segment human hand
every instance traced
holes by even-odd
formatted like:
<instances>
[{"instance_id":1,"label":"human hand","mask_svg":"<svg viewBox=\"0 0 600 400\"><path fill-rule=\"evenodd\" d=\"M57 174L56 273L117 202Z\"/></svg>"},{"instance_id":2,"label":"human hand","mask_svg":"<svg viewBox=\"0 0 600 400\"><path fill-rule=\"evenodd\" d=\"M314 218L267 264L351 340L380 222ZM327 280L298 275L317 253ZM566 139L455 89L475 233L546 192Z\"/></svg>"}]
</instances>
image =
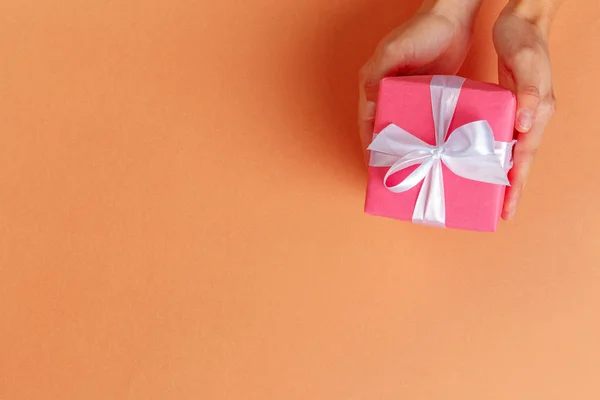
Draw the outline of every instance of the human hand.
<instances>
[{"instance_id":1,"label":"human hand","mask_svg":"<svg viewBox=\"0 0 600 400\"><path fill-rule=\"evenodd\" d=\"M374 119L380 80L388 76L437 74L442 75L455 75L463 63L470 46L474 20L482 0L426 0L420 10L413 18L390 33L379 43L374 54L361 70L359 76L360 91L359 104L359 130L362 146L366 158L366 148L372 139Z\"/></svg>"},{"instance_id":2,"label":"human hand","mask_svg":"<svg viewBox=\"0 0 600 400\"><path fill-rule=\"evenodd\" d=\"M511 219L514 215L528 175L531 169L536 152L540 145L544 131L555 110L555 99L553 90L551 64L547 41L550 24L561 0L514 0L509 3L496 22L493 32L493 37L499 60L498 72L500 84L517 95L517 111L515 125L518 141L514 150L514 168L508 173L511 186L507 189L502 215L504 219Z\"/></svg>"}]
</instances>

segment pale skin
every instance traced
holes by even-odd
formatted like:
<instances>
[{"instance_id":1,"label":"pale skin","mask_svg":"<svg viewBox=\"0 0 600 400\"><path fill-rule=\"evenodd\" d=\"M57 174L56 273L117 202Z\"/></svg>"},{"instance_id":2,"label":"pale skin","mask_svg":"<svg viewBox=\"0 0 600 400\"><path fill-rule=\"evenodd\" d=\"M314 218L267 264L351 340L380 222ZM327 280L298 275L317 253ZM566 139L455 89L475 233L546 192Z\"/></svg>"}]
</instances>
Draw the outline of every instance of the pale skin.
<instances>
[{"instance_id":1,"label":"pale skin","mask_svg":"<svg viewBox=\"0 0 600 400\"><path fill-rule=\"evenodd\" d=\"M515 129L518 142L514 150L514 167L509 173L510 186L506 192L502 216L506 220L513 218L536 153L541 143L544 131L555 110L555 100L552 82L552 74L547 42L551 24L562 0L510 0L493 27L493 38L498 57L498 83L516 94L517 102ZM372 137L379 83L383 77L409 75L455 74L463 63L470 46L474 22L483 0L425 0L419 11L412 19L395 29L382 39L372 56L360 71L359 130L362 146L366 148Z\"/></svg>"}]
</instances>

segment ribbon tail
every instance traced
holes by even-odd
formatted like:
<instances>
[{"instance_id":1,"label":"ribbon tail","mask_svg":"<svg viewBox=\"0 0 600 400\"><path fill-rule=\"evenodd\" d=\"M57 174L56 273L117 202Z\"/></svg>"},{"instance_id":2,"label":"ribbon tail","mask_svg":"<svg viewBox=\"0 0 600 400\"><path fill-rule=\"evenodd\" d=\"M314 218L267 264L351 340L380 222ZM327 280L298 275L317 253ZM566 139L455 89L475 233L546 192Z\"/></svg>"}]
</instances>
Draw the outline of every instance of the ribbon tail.
<instances>
[{"instance_id":1,"label":"ribbon tail","mask_svg":"<svg viewBox=\"0 0 600 400\"><path fill-rule=\"evenodd\" d=\"M498 141L494 142L494 151L499 160L501 165L505 172L507 172L512 168L513 164L512 154L514 145L516 144L516 140L509 142L502 142Z\"/></svg>"},{"instance_id":2,"label":"ribbon tail","mask_svg":"<svg viewBox=\"0 0 600 400\"><path fill-rule=\"evenodd\" d=\"M445 227L445 222L446 218L445 211L445 199L443 181L442 162L438 159L434 161L430 171L425 178L417 199L412 219L414 223L439 227Z\"/></svg>"}]
</instances>

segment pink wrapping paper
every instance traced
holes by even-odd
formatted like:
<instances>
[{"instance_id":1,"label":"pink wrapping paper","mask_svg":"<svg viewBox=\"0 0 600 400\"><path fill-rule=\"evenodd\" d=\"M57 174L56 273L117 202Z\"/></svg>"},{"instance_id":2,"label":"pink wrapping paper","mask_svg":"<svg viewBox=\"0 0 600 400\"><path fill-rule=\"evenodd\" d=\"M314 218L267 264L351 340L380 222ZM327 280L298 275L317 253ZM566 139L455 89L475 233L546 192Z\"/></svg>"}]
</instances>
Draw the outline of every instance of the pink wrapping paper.
<instances>
[{"instance_id":1,"label":"pink wrapping paper","mask_svg":"<svg viewBox=\"0 0 600 400\"><path fill-rule=\"evenodd\" d=\"M430 89L431 76L385 78L381 83L374 133L378 133L390 124L395 124L431 145L435 145L435 134L433 120ZM443 165L443 172L446 213L446 227L479 231L495 231L500 217L505 190L504 186L474 181L459 177ZM510 142L513 138L516 101L513 94L497 85L466 80L462 88L455 113L449 129L449 133L462 125L479 120L487 120L491 127L496 141ZM384 177L389 167L378 167L370 166L365 206L365 213L402 220L411 221L414 208L422 183L404 193L391 193L383 184ZM417 166L393 174L392 181L399 182L411 173Z\"/></svg>"}]
</instances>

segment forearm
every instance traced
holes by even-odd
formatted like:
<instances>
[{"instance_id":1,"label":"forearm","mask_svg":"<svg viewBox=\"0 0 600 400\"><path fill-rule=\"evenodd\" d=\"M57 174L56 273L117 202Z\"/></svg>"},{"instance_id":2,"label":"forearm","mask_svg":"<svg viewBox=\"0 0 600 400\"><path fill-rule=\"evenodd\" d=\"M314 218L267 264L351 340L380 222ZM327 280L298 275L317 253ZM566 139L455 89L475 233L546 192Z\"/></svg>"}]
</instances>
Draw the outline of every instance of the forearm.
<instances>
[{"instance_id":1,"label":"forearm","mask_svg":"<svg viewBox=\"0 0 600 400\"><path fill-rule=\"evenodd\" d=\"M544 32L548 32L548 31L557 11L563 0L510 0L506 8L506 12L512 12L522 18L540 27Z\"/></svg>"}]
</instances>

